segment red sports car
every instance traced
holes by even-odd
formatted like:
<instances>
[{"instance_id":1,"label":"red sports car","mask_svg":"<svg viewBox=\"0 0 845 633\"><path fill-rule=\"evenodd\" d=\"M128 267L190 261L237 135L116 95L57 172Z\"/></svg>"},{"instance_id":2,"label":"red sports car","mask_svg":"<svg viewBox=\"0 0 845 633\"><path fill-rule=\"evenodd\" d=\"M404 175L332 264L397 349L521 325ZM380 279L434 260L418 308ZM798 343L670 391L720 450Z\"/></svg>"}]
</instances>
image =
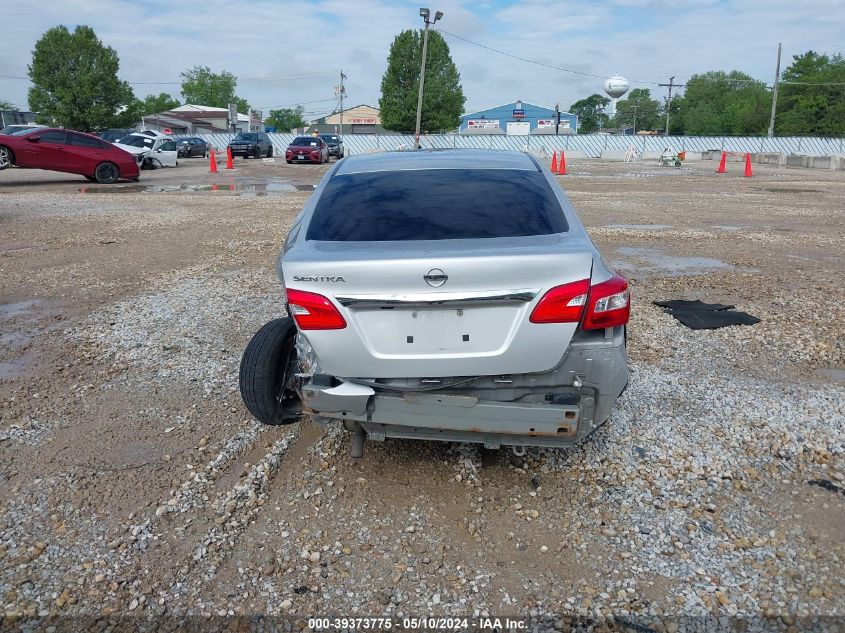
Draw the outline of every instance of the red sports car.
<instances>
[{"instance_id":1,"label":"red sports car","mask_svg":"<svg viewBox=\"0 0 845 633\"><path fill-rule=\"evenodd\" d=\"M136 158L129 153L93 135L63 129L49 128L38 128L10 135L0 135L0 171L14 165L19 167L41 169L78 174L86 177L89 181L107 184L113 183L120 179L138 180L140 173Z\"/></svg>"}]
</instances>

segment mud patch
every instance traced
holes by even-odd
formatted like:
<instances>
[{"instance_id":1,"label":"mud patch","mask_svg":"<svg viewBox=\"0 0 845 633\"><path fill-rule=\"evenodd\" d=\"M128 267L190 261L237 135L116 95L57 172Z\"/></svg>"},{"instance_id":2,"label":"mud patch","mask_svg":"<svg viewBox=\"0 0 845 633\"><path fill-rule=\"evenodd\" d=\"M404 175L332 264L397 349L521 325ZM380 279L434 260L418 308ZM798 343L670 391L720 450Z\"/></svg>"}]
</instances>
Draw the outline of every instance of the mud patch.
<instances>
[{"instance_id":1,"label":"mud patch","mask_svg":"<svg viewBox=\"0 0 845 633\"><path fill-rule=\"evenodd\" d=\"M671 229L673 225L667 224L609 224L602 227L608 229L633 230L653 230L655 231Z\"/></svg>"},{"instance_id":2,"label":"mud patch","mask_svg":"<svg viewBox=\"0 0 845 633\"><path fill-rule=\"evenodd\" d=\"M639 247L618 247L616 251L627 258L610 262L614 267L633 272L644 272L648 273L658 271L672 277L676 276L705 275L713 271L730 270L737 270L736 266L714 258L670 255L658 249Z\"/></svg>"},{"instance_id":3,"label":"mud patch","mask_svg":"<svg viewBox=\"0 0 845 633\"><path fill-rule=\"evenodd\" d=\"M83 194L155 193L203 193L207 192L220 193L228 193L240 196L251 197L279 196L289 193L314 191L316 185L308 184L284 182L249 182L247 183L217 183L196 185L186 184L164 186L160 185L130 185L82 187L78 191Z\"/></svg>"}]
</instances>

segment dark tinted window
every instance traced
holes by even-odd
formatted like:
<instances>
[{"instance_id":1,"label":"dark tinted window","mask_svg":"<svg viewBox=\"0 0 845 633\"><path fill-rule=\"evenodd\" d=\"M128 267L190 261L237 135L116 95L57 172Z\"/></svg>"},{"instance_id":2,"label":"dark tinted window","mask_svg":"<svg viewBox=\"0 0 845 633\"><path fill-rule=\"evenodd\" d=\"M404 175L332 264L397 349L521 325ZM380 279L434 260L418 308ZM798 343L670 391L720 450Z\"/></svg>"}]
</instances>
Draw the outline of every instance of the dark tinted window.
<instances>
[{"instance_id":1,"label":"dark tinted window","mask_svg":"<svg viewBox=\"0 0 845 633\"><path fill-rule=\"evenodd\" d=\"M61 131L53 131L49 132L45 132L40 134L40 142L43 143L60 144L64 144L65 142L66 133Z\"/></svg>"},{"instance_id":2,"label":"dark tinted window","mask_svg":"<svg viewBox=\"0 0 845 633\"><path fill-rule=\"evenodd\" d=\"M316 206L307 234L309 240L336 241L396 241L512 237L559 233L569 230L564 214L548 183L539 171L515 170L463 170L446 169L363 173L335 176L328 183Z\"/></svg>"},{"instance_id":3,"label":"dark tinted window","mask_svg":"<svg viewBox=\"0 0 845 633\"><path fill-rule=\"evenodd\" d=\"M258 139L258 135L255 133L240 133L232 140L239 141L254 141Z\"/></svg>"},{"instance_id":4,"label":"dark tinted window","mask_svg":"<svg viewBox=\"0 0 845 633\"><path fill-rule=\"evenodd\" d=\"M120 144L142 148L152 148L155 143L155 139L146 135L133 134L120 139Z\"/></svg>"},{"instance_id":5,"label":"dark tinted window","mask_svg":"<svg viewBox=\"0 0 845 633\"><path fill-rule=\"evenodd\" d=\"M317 137L296 137L291 143L292 146L303 146L307 147L312 146L318 146L320 141Z\"/></svg>"},{"instance_id":6,"label":"dark tinted window","mask_svg":"<svg viewBox=\"0 0 845 633\"><path fill-rule=\"evenodd\" d=\"M77 146L91 148L103 148L104 146L103 142L91 137L85 136L80 134L68 133L67 142L72 145Z\"/></svg>"},{"instance_id":7,"label":"dark tinted window","mask_svg":"<svg viewBox=\"0 0 845 633\"><path fill-rule=\"evenodd\" d=\"M166 140L161 143L159 148L163 151L177 151L177 146L175 140Z\"/></svg>"},{"instance_id":8,"label":"dark tinted window","mask_svg":"<svg viewBox=\"0 0 845 633\"><path fill-rule=\"evenodd\" d=\"M327 142L339 142L340 138L336 135L321 135L321 138Z\"/></svg>"}]
</instances>

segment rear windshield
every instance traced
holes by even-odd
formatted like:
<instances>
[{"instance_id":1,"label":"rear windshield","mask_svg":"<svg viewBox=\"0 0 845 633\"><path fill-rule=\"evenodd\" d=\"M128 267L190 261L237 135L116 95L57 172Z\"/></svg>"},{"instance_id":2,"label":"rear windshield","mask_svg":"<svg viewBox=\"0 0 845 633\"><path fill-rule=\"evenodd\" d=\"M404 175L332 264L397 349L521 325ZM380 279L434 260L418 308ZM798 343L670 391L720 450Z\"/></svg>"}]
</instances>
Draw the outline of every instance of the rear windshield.
<instances>
[{"instance_id":1,"label":"rear windshield","mask_svg":"<svg viewBox=\"0 0 845 633\"><path fill-rule=\"evenodd\" d=\"M258 134L254 133L240 133L233 139L236 141L253 141L258 139Z\"/></svg>"},{"instance_id":2,"label":"rear windshield","mask_svg":"<svg viewBox=\"0 0 845 633\"><path fill-rule=\"evenodd\" d=\"M328 142L334 142L339 141L339 137L335 135L321 135L322 139Z\"/></svg>"},{"instance_id":3,"label":"rear windshield","mask_svg":"<svg viewBox=\"0 0 845 633\"><path fill-rule=\"evenodd\" d=\"M321 241L391 241L493 238L554 234L568 231L568 226L564 214L548 183L539 171L515 170L464 170L444 169L361 173L336 176L331 179L317 202L305 239Z\"/></svg>"}]
</instances>

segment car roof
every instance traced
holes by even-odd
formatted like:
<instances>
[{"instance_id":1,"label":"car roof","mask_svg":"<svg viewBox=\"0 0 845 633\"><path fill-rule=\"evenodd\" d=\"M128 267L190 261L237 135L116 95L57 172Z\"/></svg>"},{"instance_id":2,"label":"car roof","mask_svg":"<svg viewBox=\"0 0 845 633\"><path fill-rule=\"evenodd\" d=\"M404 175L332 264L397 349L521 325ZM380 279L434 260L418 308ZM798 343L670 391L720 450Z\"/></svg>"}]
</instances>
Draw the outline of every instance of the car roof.
<instances>
[{"instance_id":1,"label":"car roof","mask_svg":"<svg viewBox=\"0 0 845 633\"><path fill-rule=\"evenodd\" d=\"M133 132L125 136L139 136L151 138L155 139L162 138L172 138L172 136L167 135L157 132L150 130L146 131L138 132Z\"/></svg>"},{"instance_id":2,"label":"car roof","mask_svg":"<svg viewBox=\"0 0 845 633\"><path fill-rule=\"evenodd\" d=\"M385 171L444 169L498 169L538 171L539 167L532 157L523 152L475 149L448 149L444 150L395 151L352 156L338 164L336 175Z\"/></svg>"}]
</instances>

